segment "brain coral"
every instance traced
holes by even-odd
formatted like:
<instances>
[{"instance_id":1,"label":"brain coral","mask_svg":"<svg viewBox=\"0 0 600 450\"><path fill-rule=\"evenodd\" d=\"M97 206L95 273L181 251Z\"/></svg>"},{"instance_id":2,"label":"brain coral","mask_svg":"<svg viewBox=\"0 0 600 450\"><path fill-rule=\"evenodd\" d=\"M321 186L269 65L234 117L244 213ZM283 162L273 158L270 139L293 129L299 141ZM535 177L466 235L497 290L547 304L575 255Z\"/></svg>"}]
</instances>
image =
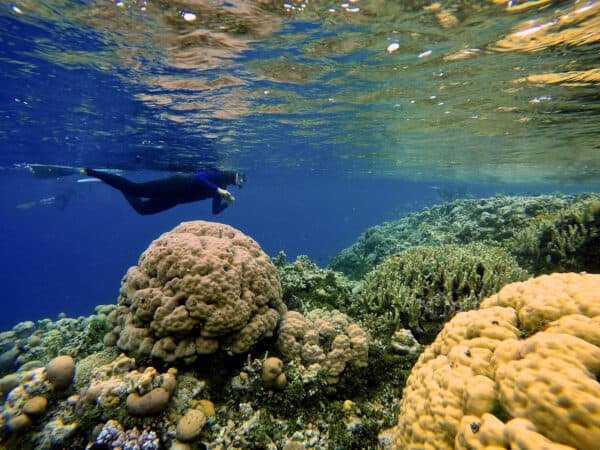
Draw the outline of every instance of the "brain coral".
<instances>
[{"instance_id":1,"label":"brain coral","mask_svg":"<svg viewBox=\"0 0 600 450\"><path fill-rule=\"evenodd\" d=\"M398 425L380 435L381 447L391 449L505 449L598 449L600 433L600 275L578 274L569 273L548 275L508 285L482 302L480 309L457 314L419 358L410 375L401 401Z\"/></svg>"},{"instance_id":2,"label":"brain coral","mask_svg":"<svg viewBox=\"0 0 600 450\"><path fill-rule=\"evenodd\" d=\"M196 359L197 355L213 353L220 349L233 354L244 353L261 338L272 334L281 315L286 312L277 271L268 257L254 240L230 226L202 221L183 223L156 239L140 257L138 265L130 268L122 281L117 308L108 316L113 329L104 340L108 343L115 342L120 349L138 358L151 357L168 362Z\"/></svg>"}]
</instances>

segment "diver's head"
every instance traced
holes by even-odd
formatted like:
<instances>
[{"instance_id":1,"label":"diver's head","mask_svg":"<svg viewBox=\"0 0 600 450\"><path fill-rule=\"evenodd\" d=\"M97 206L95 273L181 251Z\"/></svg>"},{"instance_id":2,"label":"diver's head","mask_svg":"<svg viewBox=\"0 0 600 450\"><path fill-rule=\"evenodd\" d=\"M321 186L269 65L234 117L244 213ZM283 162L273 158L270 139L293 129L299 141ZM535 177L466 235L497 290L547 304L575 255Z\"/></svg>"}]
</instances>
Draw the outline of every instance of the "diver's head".
<instances>
[{"instance_id":1,"label":"diver's head","mask_svg":"<svg viewBox=\"0 0 600 450\"><path fill-rule=\"evenodd\" d=\"M240 172L236 172L235 175L235 185L241 188L246 182L246 176L245 174Z\"/></svg>"}]
</instances>

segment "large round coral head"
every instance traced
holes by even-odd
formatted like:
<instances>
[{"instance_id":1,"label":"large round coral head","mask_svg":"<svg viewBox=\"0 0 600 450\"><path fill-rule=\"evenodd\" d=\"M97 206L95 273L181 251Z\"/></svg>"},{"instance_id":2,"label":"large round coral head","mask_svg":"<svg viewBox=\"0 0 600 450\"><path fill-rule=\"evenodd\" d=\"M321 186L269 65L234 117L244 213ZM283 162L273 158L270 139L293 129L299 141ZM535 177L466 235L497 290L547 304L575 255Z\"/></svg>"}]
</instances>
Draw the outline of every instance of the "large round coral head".
<instances>
[{"instance_id":1,"label":"large round coral head","mask_svg":"<svg viewBox=\"0 0 600 450\"><path fill-rule=\"evenodd\" d=\"M269 258L255 241L235 228L223 224L201 221L183 223L156 239L140 257L138 265L130 268L122 281L118 308L108 317L114 327L111 335L118 339L116 345L122 350L136 357L150 357L168 362L193 360L199 355L213 353L220 350L235 354L246 352L262 338L271 335L286 308L282 301L281 285L276 269Z\"/></svg>"},{"instance_id":2,"label":"large round coral head","mask_svg":"<svg viewBox=\"0 0 600 450\"><path fill-rule=\"evenodd\" d=\"M436 339L419 358L410 375L401 402L398 425L380 435L381 447L391 449L509 449L598 450L600 442L600 275L570 273L546 275L523 282L510 284L482 302L479 310L460 313L447 323Z\"/></svg>"}]
</instances>

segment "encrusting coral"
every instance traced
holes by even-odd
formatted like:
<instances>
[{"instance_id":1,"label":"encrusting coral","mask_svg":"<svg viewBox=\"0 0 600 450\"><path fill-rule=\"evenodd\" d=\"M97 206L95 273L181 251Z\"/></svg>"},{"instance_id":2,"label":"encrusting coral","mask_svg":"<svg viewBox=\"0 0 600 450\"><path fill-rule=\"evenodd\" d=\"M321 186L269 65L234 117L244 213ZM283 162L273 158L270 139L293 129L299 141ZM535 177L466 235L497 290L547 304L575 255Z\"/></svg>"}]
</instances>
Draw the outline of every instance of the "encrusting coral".
<instances>
[{"instance_id":1,"label":"encrusting coral","mask_svg":"<svg viewBox=\"0 0 600 450\"><path fill-rule=\"evenodd\" d=\"M596 450L600 439L600 275L567 273L547 275L508 285L482 302L480 309L457 314L443 329L436 339L422 354L411 372L401 400L398 424L380 435L380 445L387 449L419 448L456 449L567 449Z\"/></svg>"},{"instance_id":2,"label":"encrusting coral","mask_svg":"<svg viewBox=\"0 0 600 450\"><path fill-rule=\"evenodd\" d=\"M113 328L104 341L139 359L150 357L167 362L183 361L191 362L199 355L215 353L218 349L234 354L244 353L263 337L271 336L281 316L286 312L277 271L269 258L255 241L234 228L223 224L200 221L183 223L155 240L141 256L138 265L130 268L123 280L119 298L119 307L108 316Z\"/></svg>"}]
</instances>

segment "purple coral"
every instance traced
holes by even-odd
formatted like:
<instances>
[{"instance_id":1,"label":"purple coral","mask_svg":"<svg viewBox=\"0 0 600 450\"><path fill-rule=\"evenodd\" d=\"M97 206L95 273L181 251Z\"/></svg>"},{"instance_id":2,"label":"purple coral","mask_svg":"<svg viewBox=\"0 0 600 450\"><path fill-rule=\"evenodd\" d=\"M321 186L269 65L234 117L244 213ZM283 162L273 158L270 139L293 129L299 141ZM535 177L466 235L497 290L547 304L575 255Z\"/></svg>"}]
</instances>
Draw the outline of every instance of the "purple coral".
<instances>
[{"instance_id":1,"label":"purple coral","mask_svg":"<svg viewBox=\"0 0 600 450\"><path fill-rule=\"evenodd\" d=\"M110 449L131 450L158 450L159 446L159 440L155 431L145 429L141 432L135 427L128 430L124 430L121 424L117 421L111 419L105 423L102 429L95 440L95 444L102 444L107 445Z\"/></svg>"}]
</instances>

